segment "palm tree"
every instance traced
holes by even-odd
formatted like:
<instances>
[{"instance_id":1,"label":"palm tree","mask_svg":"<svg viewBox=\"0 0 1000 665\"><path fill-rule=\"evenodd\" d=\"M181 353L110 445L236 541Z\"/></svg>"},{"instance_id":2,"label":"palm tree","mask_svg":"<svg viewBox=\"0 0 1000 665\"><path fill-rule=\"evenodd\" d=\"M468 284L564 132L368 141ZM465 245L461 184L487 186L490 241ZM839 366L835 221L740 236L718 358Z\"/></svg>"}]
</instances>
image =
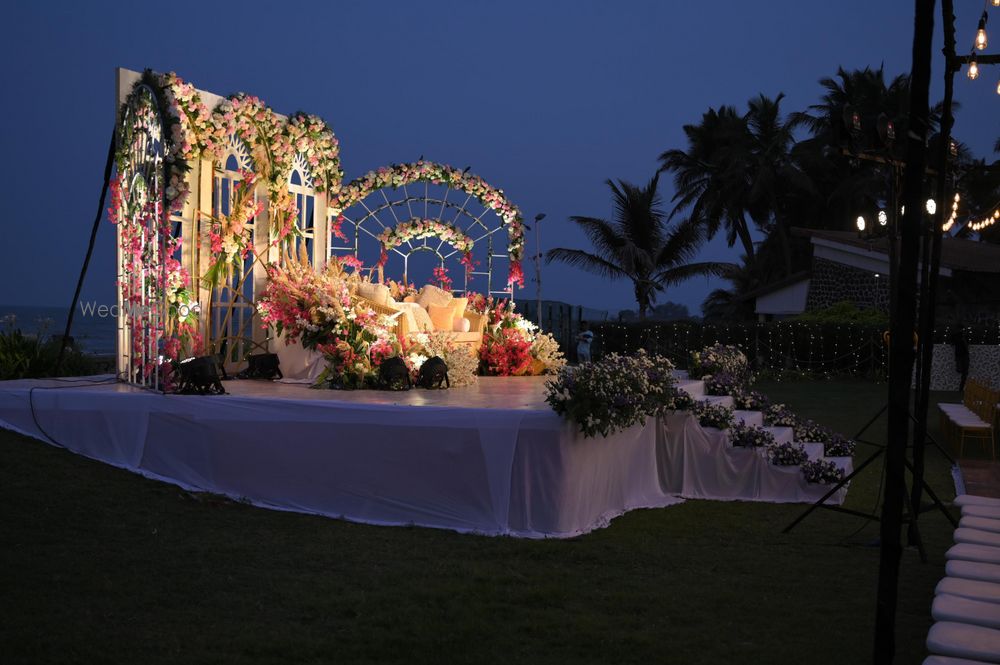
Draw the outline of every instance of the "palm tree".
<instances>
[{"instance_id":1,"label":"palm tree","mask_svg":"<svg viewBox=\"0 0 1000 665\"><path fill-rule=\"evenodd\" d=\"M700 125L684 125L683 130L687 138L688 148L667 150L660 155L661 171L673 172L676 193L672 200L676 203L670 214L671 218L690 207L689 218L705 227L707 240L712 238L724 226L730 248L739 240L746 255L753 257L755 250L746 216L748 176L745 169L752 139L745 119L733 106L722 106L718 110L710 109L703 115Z\"/></svg>"},{"instance_id":2,"label":"palm tree","mask_svg":"<svg viewBox=\"0 0 1000 665\"><path fill-rule=\"evenodd\" d=\"M721 275L729 264L710 262L691 262L705 238L702 226L691 218L682 221L667 230L657 189L659 176L658 172L644 188L624 181L606 181L611 190L614 212L612 221L589 216L572 216L570 220L581 227L592 243L595 251L557 247L547 252L546 261L560 261L612 280L627 279L632 282L640 318L645 318L647 311L655 301L657 293L690 277L701 275Z\"/></svg>"}]
</instances>

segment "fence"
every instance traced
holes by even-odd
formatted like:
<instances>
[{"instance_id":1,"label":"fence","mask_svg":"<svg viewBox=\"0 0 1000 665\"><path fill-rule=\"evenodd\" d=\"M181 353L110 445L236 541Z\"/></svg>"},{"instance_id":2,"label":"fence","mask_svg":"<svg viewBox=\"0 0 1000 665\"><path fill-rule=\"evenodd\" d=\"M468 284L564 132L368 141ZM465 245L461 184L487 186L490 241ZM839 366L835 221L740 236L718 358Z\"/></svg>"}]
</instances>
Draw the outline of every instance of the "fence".
<instances>
[{"instance_id":1,"label":"fence","mask_svg":"<svg viewBox=\"0 0 1000 665\"><path fill-rule=\"evenodd\" d=\"M541 301L541 322L537 314L537 301L526 299L517 301L517 311L530 320L540 326L542 330L551 333L568 359L575 360L575 339L579 329L581 321L586 321L593 326L605 321L608 317L607 311L602 311L555 301Z\"/></svg>"}]
</instances>

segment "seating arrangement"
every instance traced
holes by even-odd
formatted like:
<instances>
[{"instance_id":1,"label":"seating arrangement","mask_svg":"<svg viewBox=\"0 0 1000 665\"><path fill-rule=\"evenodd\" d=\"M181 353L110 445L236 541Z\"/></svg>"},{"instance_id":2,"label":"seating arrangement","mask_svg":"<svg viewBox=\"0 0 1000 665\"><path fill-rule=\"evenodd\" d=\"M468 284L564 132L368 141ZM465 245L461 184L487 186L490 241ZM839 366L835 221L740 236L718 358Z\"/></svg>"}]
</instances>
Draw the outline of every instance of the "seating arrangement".
<instances>
[{"instance_id":1,"label":"seating arrangement","mask_svg":"<svg viewBox=\"0 0 1000 665\"><path fill-rule=\"evenodd\" d=\"M996 444L997 406L1000 401L1000 390L995 390L975 379L969 379L966 384L962 404L938 403L941 427L946 438L959 457L963 457L965 442L969 440L979 441L984 448L989 447L992 458L996 459Z\"/></svg>"},{"instance_id":2,"label":"seating arrangement","mask_svg":"<svg viewBox=\"0 0 1000 665\"><path fill-rule=\"evenodd\" d=\"M962 508L961 524L955 531L955 545L946 552L946 576L937 585L931 613L935 621L928 634L926 645L932 655L924 660L924 665L974 665L980 663L1000 663L1000 499L967 495L956 497L955 504Z\"/></svg>"}]
</instances>

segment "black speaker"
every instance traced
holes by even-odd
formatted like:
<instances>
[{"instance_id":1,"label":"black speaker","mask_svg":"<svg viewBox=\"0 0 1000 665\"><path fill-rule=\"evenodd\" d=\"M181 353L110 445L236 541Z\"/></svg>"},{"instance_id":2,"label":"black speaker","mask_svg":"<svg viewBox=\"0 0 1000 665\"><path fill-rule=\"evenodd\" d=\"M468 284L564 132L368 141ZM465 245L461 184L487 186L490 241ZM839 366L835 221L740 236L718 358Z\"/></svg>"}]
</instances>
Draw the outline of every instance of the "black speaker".
<instances>
[{"instance_id":1,"label":"black speaker","mask_svg":"<svg viewBox=\"0 0 1000 665\"><path fill-rule=\"evenodd\" d=\"M183 394L197 394L201 395L214 394L226 394L220 379L216 358L210 356L188 358L178 364L179 381L176 392Z\"/></svg>"},{"instance_id":2,"label":"black speaker","mask_svg":"<svg viewBox=\"0 0 1000 665\"><path fill-rule=\"evenodd\" d=\"M419 386L430 389L437 388L450 388L450 382L448 376L448 367L444 360L439 356L435 356L424 362L420 369L418 381Z\"/></svg>"},{"instance_id":3,"label":"black speaker","mask_svg":"<svg viewBox=\"0 0 1000 665\"><path fill-rule=\"evenodd\" d=\"M277 354L271 353L261 353L248 356L248 367L238 374L236 378L245 379L253 379L266 380L279 379L283 378Z\"/></svg>"},{"instance_id":4,"label":"black speaker","mask_svg":"<svg viewBox=\"0 0 1000 665\"><path fill-rule=\"evenodd\" d=\"M402 358L397 356L383 360L379 367L378 378L379 387L385 390L409 390L412 386L409 370Z\"/></svg>"}]
</instances>

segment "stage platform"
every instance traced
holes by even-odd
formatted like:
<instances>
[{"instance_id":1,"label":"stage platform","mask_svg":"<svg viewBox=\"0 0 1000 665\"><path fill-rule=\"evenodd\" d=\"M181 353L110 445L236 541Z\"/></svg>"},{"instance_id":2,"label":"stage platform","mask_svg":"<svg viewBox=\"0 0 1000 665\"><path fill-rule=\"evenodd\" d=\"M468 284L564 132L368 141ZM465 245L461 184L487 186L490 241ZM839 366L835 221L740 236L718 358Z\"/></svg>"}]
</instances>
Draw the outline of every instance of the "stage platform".
<instances>
[{"instance_id":1,"label":"stage platform","mask_svg":"<svg viewBox=\"0 0 1000 665\"><path fill-rule=\"evenodd\" d=\"M810 503L824 495L827 486L806 484L798 467L777 467L768 463L760 450L733 448L724 432L702 428L688 412L675 412L605 438L585 438L544 402L544 377L482 378L473 386L445 390L375 391L316 390L301 384L254 381L226 381L227 395L197 396L164 395L128 386L108 377L0 382L0 425L101 461L192 490L217 493L267 508L312 513L371 524L425 526L479 534L563 538L588 533L631 509L669 507L690 498ZM699 399L729 400L704 396L702 382L681 379L679 385ZM744 421L757 422L760 413L737 412ZM840 504L847 492L843 489L828 501Z\"/></svg>"}]
</instances>

